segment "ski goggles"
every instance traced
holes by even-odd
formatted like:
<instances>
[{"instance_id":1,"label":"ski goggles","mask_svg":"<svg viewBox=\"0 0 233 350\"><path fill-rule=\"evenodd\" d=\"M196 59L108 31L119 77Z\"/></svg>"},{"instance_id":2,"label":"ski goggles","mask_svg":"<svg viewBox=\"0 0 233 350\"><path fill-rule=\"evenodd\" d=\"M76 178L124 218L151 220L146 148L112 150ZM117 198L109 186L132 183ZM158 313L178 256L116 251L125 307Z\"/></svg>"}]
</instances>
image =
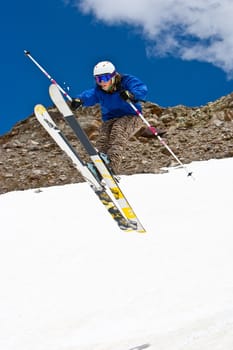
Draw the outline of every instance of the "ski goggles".
<instances>
[{"instance_id":1,"label":"ski goggles","mask_svg":"<svg viewBox=\"0 0 233 350\"><path fill-rule=\"evenodd\" d=\"M98 84L102 82L107 82L113 78L115 76L116 72L115 71L112 73L107 73L99 75L97 75L94 77L97 83Z\"/></svg>"}]
</instances>

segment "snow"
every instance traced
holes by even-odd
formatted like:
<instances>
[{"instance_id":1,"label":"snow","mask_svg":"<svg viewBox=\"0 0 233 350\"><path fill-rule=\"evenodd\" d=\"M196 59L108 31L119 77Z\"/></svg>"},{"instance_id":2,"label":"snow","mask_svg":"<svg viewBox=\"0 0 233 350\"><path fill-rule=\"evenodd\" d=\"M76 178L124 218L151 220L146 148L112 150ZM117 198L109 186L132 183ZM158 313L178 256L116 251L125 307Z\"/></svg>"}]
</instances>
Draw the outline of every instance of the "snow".
<instances>
[{"instance_id":1,"label":"snow","mask_svg":"<svg viewBox=\"0 0 233 350\"><path fill-rule=\"evenodd\" d=\"M0 238L0 349L5 350L198 350L233 350L233 227L232 220L233 198L233 159L228 159L193 162L189 166L196 180L186 176L184 169L172 170L165 174L140 174L121 177L121 187L147 230L146 234L122 232L90 189L85 183L6 193L0 196L1 229Z\"/></svg>"}]
</instances>

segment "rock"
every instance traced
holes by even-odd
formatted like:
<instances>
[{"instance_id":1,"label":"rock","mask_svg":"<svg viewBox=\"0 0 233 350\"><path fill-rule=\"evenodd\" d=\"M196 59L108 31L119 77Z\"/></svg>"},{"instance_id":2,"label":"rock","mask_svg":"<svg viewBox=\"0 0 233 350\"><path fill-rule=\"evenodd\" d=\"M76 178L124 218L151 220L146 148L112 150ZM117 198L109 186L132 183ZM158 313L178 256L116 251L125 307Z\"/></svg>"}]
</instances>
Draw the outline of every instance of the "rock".
<instances>
[{"instance_id":1,"label":"rock","mask_svg":"<svg viewBox=\"0 0 233 350\"><path fill-rule=\"evenodd\" d=\"M181 105L167 108L161 107L151 102L143 102L143 115L148 120L149 124L166 133L162 135L164 140L180 160L185 164L195 161L229 157L233 157L233 93L200 107L191 108ZM10 132L0 138L0 164L1 168L0 179L0 194L16 190L21 190L80 182L84 181L69 159L59 148L38 122L33 114L26 119L16 124ZM125 152L122 167L121 174L148 173L163 173L167 167L178 165L175 160L164 146L148 129L145 125L135 136L131 138ZM94 145L98 134L98 129L101 123L100 111L98 106L81 108L77 111L77 118ZM84 160L88 160L88 156L71 130L61 117L55 107L51 107L48 111Z\"/></svg>"}]
</instances>

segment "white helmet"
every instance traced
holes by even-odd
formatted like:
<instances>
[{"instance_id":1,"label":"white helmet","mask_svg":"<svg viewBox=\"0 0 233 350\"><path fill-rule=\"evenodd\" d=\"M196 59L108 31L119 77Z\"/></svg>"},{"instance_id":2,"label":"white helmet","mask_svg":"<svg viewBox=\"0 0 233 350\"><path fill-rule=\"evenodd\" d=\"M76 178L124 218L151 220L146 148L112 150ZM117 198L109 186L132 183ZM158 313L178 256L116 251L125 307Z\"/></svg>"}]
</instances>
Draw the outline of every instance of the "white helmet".
<instances>
[{"instance_id":1,"label":"white helmet","mask_svg":"<svg viewBox=\"0 0 233 350\"><path fill-rule=\"evenodd\" d=\"M114 75L115 71L115 66L109 61L103 61L96 64L93 71L93 75L96 76L104 74L109 73Z\"/></svg>"}]
</instances>

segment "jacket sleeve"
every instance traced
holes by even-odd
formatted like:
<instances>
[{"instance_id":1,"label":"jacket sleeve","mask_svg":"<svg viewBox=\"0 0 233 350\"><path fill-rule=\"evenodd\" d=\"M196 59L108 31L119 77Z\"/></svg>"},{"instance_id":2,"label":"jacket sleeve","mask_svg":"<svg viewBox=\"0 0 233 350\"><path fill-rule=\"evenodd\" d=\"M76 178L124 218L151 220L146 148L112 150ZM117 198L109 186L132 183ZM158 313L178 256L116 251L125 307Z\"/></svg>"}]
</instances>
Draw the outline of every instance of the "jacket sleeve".
<instances>
[{"instance_id":1,"label":"jacket sleeve","mask_svg":"<svg viewBox=\"0 0 233 350\"><path fill-rule=\"evenodd\" d=\"M91 88L93 89L86 90L81 93L75 97L81 99L83 103L83 106L87 106L86 107L95 105L95 104L99 103L99 99L95 88Z\"/></svg>"},{"instance_id":2,"label":"jacket sleeve","mask_svg":"<svg viewBox=\"0 0 233 350\"><path fill-rule=\"evenodd\" d=\"M137 100L144 100L147 94L148 90L146 85L139 79L133 76L129 75L123 75L122 80L122 88L128 90L134 95L136 101Z\"/></svg>"}]
</instances>

